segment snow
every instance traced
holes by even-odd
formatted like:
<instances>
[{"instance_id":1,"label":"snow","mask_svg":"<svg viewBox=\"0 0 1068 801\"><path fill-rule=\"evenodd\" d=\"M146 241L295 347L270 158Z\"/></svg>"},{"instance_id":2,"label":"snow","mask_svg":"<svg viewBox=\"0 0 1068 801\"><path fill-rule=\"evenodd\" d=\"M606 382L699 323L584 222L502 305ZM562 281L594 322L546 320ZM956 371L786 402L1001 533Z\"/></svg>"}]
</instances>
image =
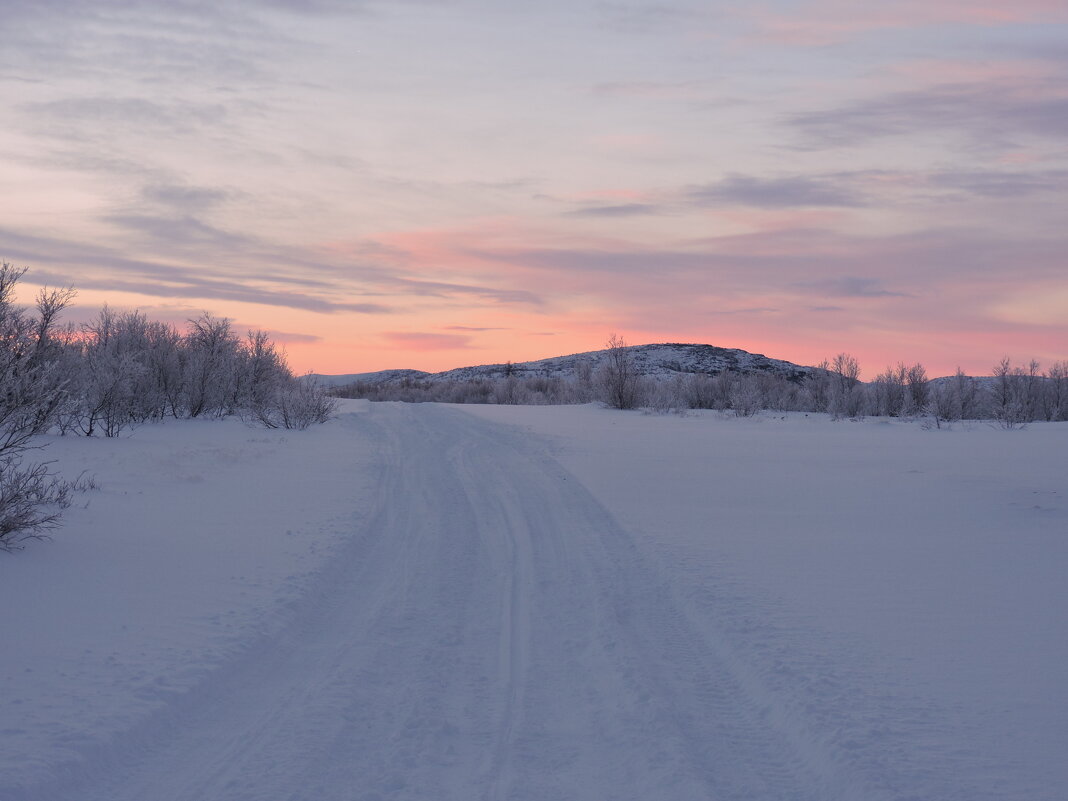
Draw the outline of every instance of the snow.
<instances>
[{"instance_id":1,"label":"snow","mask_svg":"<svg viewBox=\"0 0 1068 801\"><path fill-rule=\"evenodd\" d=\"M637 373L655 380L671 379L681 374L702 373L711 375L727 370L745 373L764 372L794 379L807 375L814 369L738 349L732 349L703 344L660 343L625 347ZM310 377L331 388L359 382L375 384L384 384L415 380L432 383L483 379L498 380L513 375L522 378L534 377L571 379L579 376L581 364L594 372L609 359L609 350L599 350L518 363L467 366L436 373L407 369L384 370L370 373L339 375L314 375Z\"/></svg>"},{"instance_id":2,"label":"snow","mask_svg":"<svg viewBox=\"0 0 1068 801\"><path fill-rule=\"evenodd\" d=\"M13 801L56 799L651 799L1061 799L1068 775L1063 755L1068 736L1068 424L1036 424L1017 432L977 426L930 431L904 421L831 422L823 415L650 415L581 407L447 406L346 401L339 419L305 432L267 432L234 422L171 421L116 440L54 438L45 454L71 476L90 468L99 482L52 540L0 558L0 682L0 798Z\"/></svg>"}]
</instances>

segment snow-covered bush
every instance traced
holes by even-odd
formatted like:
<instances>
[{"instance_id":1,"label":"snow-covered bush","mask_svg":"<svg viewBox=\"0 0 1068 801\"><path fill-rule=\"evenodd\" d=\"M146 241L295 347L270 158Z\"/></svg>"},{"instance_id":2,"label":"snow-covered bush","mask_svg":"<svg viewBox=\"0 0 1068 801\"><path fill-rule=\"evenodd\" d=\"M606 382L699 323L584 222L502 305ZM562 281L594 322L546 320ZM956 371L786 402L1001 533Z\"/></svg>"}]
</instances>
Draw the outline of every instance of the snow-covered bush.
<instances>
[{"instance_id":1,"label":"snow-covered bush","mask_svg":"<svg viewBox=\"0 0 1068 801\"><path fill-rule=\"evenodd\" d=\"M49 431L113 437L134 425L171 416L175 418L243 414L271 427L304 428L330 418L336 403L321 387L295 379L266 332L250 332L244 341L236 335L229 320L205 314L191 321L185 334L165 323L151 321L138 311L117 312L106 306L84 326L59 328L58 318L74 297L73 289L41 290L33 313L13 303L13 290L26 271L4 262L0 264L0 548L10 549L20 538L37 535L55 525L73 487L52 474L46 464L25 463L24 456L34 437Z\"/></svg>"},{"instance_id":2,"label":"snow-covered bush","mask_svg":"<svg viewBox=\"0 0 1068 801\"><path fill-rule=\"evenodd\" d=\"M183 341L183 382L185 390L185 407L188 417L209 416L221 416L234 413L237 409L238 366L240 357L241 341L232 329L230 320L226 318L216 318L206 313L200 317L189 321L190 327Z\"/></svg>"},{"instance_id":3,"label":"snow-covered bush","mask_svg":"<svg viewBox=\"0 0 1068 801\"><path fill-rule=\"evenodd\" d=\"M306 429L312 425L326 422L335 414L338 402L336 398L328 394L324 388L309 378L291 379L277 385L265 403L253 407L254 416L260 423L269 428L297 429L301 430Z\"/></svg>"},{"instance_id":4,"label":"snow-covered bush","mask_svg":"<svg viewBox=\"0 0 1068 801\"><path fill-rule=\"evenodd\" d=\"M71 293L42 293L37 303L46 313L35 318L13 303L13 289L25 272L3 262L0 266L0 549L12 549L24 537L36 536L55 525L58 518L58 508L68 501L70 488L51 473L45 463L27 463L25 457L33 438L51 428L67 392L66 382L53 355L51 335L56 317Z\"/></svg>"},{"instance_id":5,"label":"snow-covered bush","mask_svg":"<svg viewBox=\"0 0 1068 801\"><path fill-rule=\"evenodd\" d=\"M599 399L611 407L622 410L637 408L645 400L646 390L645 383L638 371L631 353L626 342L623 338L613 334L607 342L607 357L595 375L595 382L599 390Z\"/></svg>"},{"instance_id":6,"label":"snow-covered bush","mask_svg":"<svg viewBox=\"0 0 1068 801\"><path fill-rule=\"evenodd\" d=\"M732 388L730 397L731 403L731 408L736 416L745 417L752 416L766 407L766 400L757 376L749 375L740 375Z\"/></svg>"},{"instance_id":7,"label":"snow-covered bush","mask_svg":"<svg viewBox=\"0 0 1068 801\"><path fill-rule=\"evenodd\" d=\"M70 505L73 485L50 472L47 463L25 464L18 453L0 458L0 550L13 550L18 548L23 540L41 537L48 531L57 527L63 510Z\"/></svg>"}]
</instances>

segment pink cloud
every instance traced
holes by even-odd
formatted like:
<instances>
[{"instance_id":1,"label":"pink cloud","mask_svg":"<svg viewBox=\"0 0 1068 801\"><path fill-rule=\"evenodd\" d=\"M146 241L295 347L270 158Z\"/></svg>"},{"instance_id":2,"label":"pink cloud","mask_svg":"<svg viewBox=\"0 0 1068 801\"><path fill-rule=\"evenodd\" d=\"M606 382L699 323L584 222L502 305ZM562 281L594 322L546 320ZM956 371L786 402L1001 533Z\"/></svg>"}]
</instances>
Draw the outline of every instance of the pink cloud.
<instances>
[{"instance_id":1,"label":"pink cloud","mask_svg":"<svg viewBox=\"0 0 1068 801\"><path fill-rule=\"evenodd\" d=\"M702 211L721 235L664 241L619 226L613 235L502 218L470 220L461 225L374 234L395 271L418 283L486 284L501 292L532 290L546 297L542 306L469 304L456 296L445 297L446 307L420 301L400 330L373 335L381 354L361 356L361 369L396 366L397 352L409 353L420 369L446 369L467 361L517 361L597 348L611 331L623 332L632 342L693 341L743 348L810 364L848 349L874 372L898 360L922 360L932 372L952 372L958 362L967 370L984 371L1005 351L1016 358L1054 359L1053 340L1064 335L1063 325L1045 331L992 319L987 307L1009 288L1061 274L1060 250L1040 241L1004 239L975 230L950 228L861 235L854 210L729 208ZM896 191L943 187L936 176L878 171L849 178ZM548 352L530 344L546 340L529 332L558 331ZM458 328L512 328L491 334ZM461 354L477 347L477 360Z\"/></svg>"},{"instance_id":2,"label":"pink cloud","mask_svg":"<svg viewBox=\"0 0 1068 801\"><path fill-rule=\"evenodd\" d=\"M470 337L462 335L418 332L384 332L381 336L392 345L393 349L411 351L446 350L457 350L471 348Z\"/></svg>"},{"instance_id":3,"label":"pink cloud","mask_svg":"<svg viewBox=\"0 0 1068 801\"><path fill-rule=\"evenodd\" d=\"M1044 157L1037 153L1026 151L1015 151L1006 153L999 157L998 162L1003 164L1020 165L1035 164L1043 161Z\"/></svg>"},{"instance_id":4,"label":"pink cloud","mask_svg":"<svg viewBox=\"0 0 1068 801\"><path fill-rule=\"evenodd\" d=\"M1061 22L1068 20L1068 8L1062 0L1022 0L1010 3L977 3L972 0L898 0L892 3L858 3L851 0L812 0L793 15L767 9L758 9L751 14L758 31L758 38L800 46L819 46L842 41L855 35L875 30L898 28L910 28L949 24L991 26L1020 23Z\"/></svg>"}]
</instances>

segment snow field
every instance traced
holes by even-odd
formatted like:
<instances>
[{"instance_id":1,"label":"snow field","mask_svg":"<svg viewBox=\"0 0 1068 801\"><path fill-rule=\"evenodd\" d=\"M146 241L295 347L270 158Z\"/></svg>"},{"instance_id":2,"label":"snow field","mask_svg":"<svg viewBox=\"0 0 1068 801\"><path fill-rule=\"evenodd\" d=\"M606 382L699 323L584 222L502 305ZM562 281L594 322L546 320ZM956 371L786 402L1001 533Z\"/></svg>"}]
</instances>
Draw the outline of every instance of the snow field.
<instances>
[{"instance_id":1,"label":"snow field","mask_svg":"<svg viewBox=\"0 0 1068 801\"><path fill-rule=\"evenodd\" d=\"M0 599L8 612L0 626L0 798L7 800L264 799L1059 799L1068 777L1062 756L1068 737L1068 592L1068 426L1052 423L1010 433L983 426L934 432L901 422L832 423L822 416L655 416L582 407L458 407L348 402L338 420L306 432L279 434L228 422L173 422L112 441L56 440L47 453L70 475L89 467L101 485L50 542L0 559Z\"/></svg>"},{"instance_id":2,"label":"snow field","mask_svg":"<svg viewBox=\"0 0 1068 801\"><path fill-rule=\"evenodd\" d=\"M1035 424L1022 431L1004 431L982 423L928 431L909 421L832 422L825 415L769 414L745 420L705 411L686 415L608 414L597 408L463 406L465 412L549 438L552 455L635 535L644 558L661 565L684 607L711 627L787 716L804 723L806 735L870 780L895 798L1059 799L1068 783L1068 592L1068 425Z\"/></svg>"}]
</instances>

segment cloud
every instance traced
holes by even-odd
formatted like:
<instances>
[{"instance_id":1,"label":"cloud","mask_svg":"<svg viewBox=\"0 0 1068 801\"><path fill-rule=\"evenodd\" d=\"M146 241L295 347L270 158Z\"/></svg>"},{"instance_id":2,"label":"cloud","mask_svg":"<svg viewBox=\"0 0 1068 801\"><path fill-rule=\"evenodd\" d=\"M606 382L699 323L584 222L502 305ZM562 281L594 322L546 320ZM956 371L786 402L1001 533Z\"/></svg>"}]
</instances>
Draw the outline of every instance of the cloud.
<instances>
[{"instance_id":1,"label":"cloud","mask_svg":"<svg viewBox=\"0 0 1068 801\"><path fill-rule=\"evenodd\" d=\"M803 291L837 297L866 298L891 297L914 297L910 293L886 290L882 287L881 282L875 279L852 276L843 276L812 281L796 282L790 286Z\"/></svg>"},{"instance_id":2,"label":"cloud","mask_svg":"<svg viewBox=\"0 0 1068 801\"><path fill-rule=\"evenodd\" d=\"M743 205L764 208L785 208L818 206L829 207L859 207L867 204L848 184L848 176L840 175L835 176L767 178L734 174L722 181L690 188L686 194L691 201L703 205Z\"/></svg>"},{"instance_id":3,"label":"cloud","mask_svg":"<svg viewBox=\"0 0 1068 801\"><path fill-rule=\"evenodd\" d=\"M927 184L937 188L954 190L972 195L991 198L1018 198L1043 193L1068 191L1068 170L1048 170L1027 172L1013 171L986 171L944 172L934 173L927 177Z\"/></svg>"},{"instance_id":4,"label":"cloud","mask_svg":"<svg viewBox=\"0 0 1068 801\"><path fill-rule=\"evenodd\" d=\"M347 265L358 261L362 279L373 284L383 292L422 297L489 300L494 303L539 306L545 302L542 295L525 287L495 286L461 280L434 280L423 276L447 270L450 275L464 272L458 265L466 262L460 242L471 239L478 240L492 233L484 227L475 226L461 230L416 230L395 232L372 239L358 240L354 242L334 242L320 246L319 251L335 265L332 270L339 273L350 273L353 268Z\"/></svg>"},{"instance_id":5,"label":"cloud","mask_svg":"<svg viewBox=\"0 0 1068 801\"><path fill-rule=\"evenodd\" d=\"M383 332L382 337L400 349L420 351L435 350L448 350L467 349L471 348L470 337L459 335L421 332Z\"/></svg>"},{"instance_id":6,"label":"cloud","mask_svg":"<svg viewBox=\"0 0 1068 801\"><path fill-rule=\"evenodd\" d=\"M588 207L567 212L565 216L601 218L617 218L638 216L653 215L661 213L660 207L651 204L637 203L625 204Z\"/></svg>"},{"instance_id":7,"label":"cloud","mask_svg":"<svg viewBox=\"0 0 1068 801\"><path fill-rule=\"evenodd\" d=\"M691 101L704 99L717 85L710 81L616 81L595 84L591 90L594 95L605 97L638 98Z\"/></svg>"},{"instance_id":8,"label":"cloud","mask_svg":"<svg viewBox=\"0 0 1068 801\"><path fill-rule=\"evenodd\" d=\"M552 284L556 290L548 299L550 312L560 297L587 310L587 318L624 320L631 328L672 331L707 320L709 311L742 311L731 319L776 319L779 315L768 310L806 309L813 305L838 307L850 311L852 324L898 331L907 317L910 325L930 327L935 323L919 315L937 315L941 324L967 320L971 326L987 319L983 305L1010 287L1063 280L1063 252L1068 245L1063 234L1042 238L976 227L934 228L880 236L863 236L822 229L766 230L750 234L710 237L653 249L622 241L614 243L602 240L584 247L519 247L489 243L465 246L465 256L477 250L478 258L499 271L502 281L530 285Z\"/></svg>"},{"instance_id":9,"label":"cloud","mask_svg":"<svg viewBox=\"0 0 1068 801\"><path fill-rule=\"evenodd\" d=\"M142 199L148 202L187 213L206 210L220 205L233 197L233 191L215 187L208 187L169 183L152 183L142 188Z\"/></svg>"},{"instance_id":10,"label":"cloud","mask_svg":"<svg viewBox=\"0 0 1068 801\"><path fill-rule=\"evenodd\" d=\"M113 214L102 217L103 221L140 235L145 239L160 243L184 247L209 245L213 246L234 247L246 244L252 241L246 236L225 231L203 222L192 215L169 217L145 214Z\"/></svg>"},{"instance_id":11,"label":"cloud","mask_svg":"<svg viewBox=\"0 0 1068 801\"><path fill-rule=\"evenodd\" d=\"M54 138L81 140L90 135L108 135L118 130L127 131L131 129L157 137L173 138L198 130L205 126L218 124L227 117L228 111L224 105L217 103L193 102L174 99L164 102L135 97L112 97L99 95L91 97L71 97L48 101L23 103L18 107L21 112L36 119L38 123L35 127L38 133Z\"/></svg>"},{"instance_id":12,"label":"cloud","mask_svg":"<svg viewBox=\"0 0 1068 801\"><path fill-rule=\"evenodd\" d=\"M1068 11L1061 0L1021 0L1017 2L982 3L971 0L895 0L891 3L857 3L852 0L811 0L793 5L788 13L766 2L748 7L743 15L749 17L756 26L756 38L796 46L824 46L848 41L866 33L894 29L912 29L933 26L1000 26L1031 23L1055 23L1068 21Z\"/></svg>"},{"instance_id":13,"label":"cloud","mask_svg":"<svg viewBox=\"0 0 1068 801\"><path fill-rule=\"evenodd\" d=\"M802 145L812 148L826 148L861 144L888 137L947 132L964 134L980 146L1001 148L1011 144L1016 136L1026 135L1061 140L1068 138L1068 91L1061 86L1050 86L1031 82L1007 85L1002 83L957 83L886 94L874 98L858 100L829 109L794 114L785 121L800 134Z\"/></svg>"},{"instance_id":14,"label":"cloud","mask_svg":"<svg viewBox=\"0 0 1068 801\"><path fill-rule=\"evenodd\" d=\"M596 9L601 19L602 26L614 32L629 34L646 34L672 30L684 29L701 21L713 19L714 15L704 7L699 10L689 3L675 2L643 3L623 2L605 2L596 3Z\"/></svg>"},{"instance_id":15,"label":"cloud","mask_svg":"<svg viewBox=\"0 0 1068 801\"><path fill-rule=\"evenodd\" d=\"M87 277L81 274L73 275L35 269L30 278L60 285L74 285L79 288L140 294L148 296L170 298L199 298L239 302L297 309L329 314L342 312L364 314L386 314L394 310L382 304L338 302L289 291L282 292L257 288L244 283L196 278L178 283L166 285L153 281L124 280L120 279Z\"/></svg>"},{"instance_id":16,"label":"cloud","mask_svg":"<svg viewBox=\"0 0 1068 801\"><path fill-rule=\"evenodd\" d=\"M475 332L506 331L512 329L501 327L479 327L459 325L444 326L445 330Z\"/></svg>"},{"instance_id":17,"label":"cloud","mask_svg":"<svg viewBox=\"0 0 1068 801\"><path fill-rule=\"evenodd\" d=\"M376 303L341 301L310 295L301 290L313 282L299 278L293 280L261 269L261 282L282 285L285 289L270 289L256 285L242 276L232 279L204 277L201 265L187 266L172 263L128 258L106 247L27 235L0 227L0 246L5 258L35 265L27 277L28 282L58 285L74 285L79 288L128 292L163 298L196 298L235 301L298 309L329 314L343 312L366 314L383 314L391 312L392 308Z\"/></svg>"},{"instance_id":18,"label":"cloud","mask_svg":"<svg viewBox=\"0 0 1068 801\"><path fill-rule=\"evenodd\" d=\"M706 313L713 316L723 316L746 315L776 313L782 310L772 307L751 307L746 308L715 310L708 310Z\"/></svg>"},{"instance_id":19,"label":"cloud","mask_svg":"<svg viewBox=\"0 0 1068 801\"><path fill-rule=\"evenodd\" d=\"M445 282L429 281L420 279L397 276L381 276L380 283L385 287L389 287L404 294L435 297L463 296L467 295L506 304L526 304L539 305L543 303L543 298L526 289L516 289L500 288Z\"/></svg>"},{"instance_id":20,"label":"cloud","mask_svg":"<svg viewBox=\"0 0 1068 801\"><path fill-rule=\"evenodd\" d=\"M595 246L579 248L537 247L523 248L500 248L471 246L464 249L465 254L488 261L576 275L624 276L629 275L650 275L658 272L674 274L708 265L710 260L707 254L662 249L623 249Z\"/></svg>"},{"instance_id":21,"label":"cloud","mask_svg":"<svg viewBox=\"0 0 1068 801\"><path fill-rule=\"evenodd\" d=\"M258 326L251 326L234 323L235 330L264 330L273 341L280 344L310 344L322 341L322 337L315 335L301 333L281 331L273 329L263 329Z\"/></svg>"}]
</instances>

